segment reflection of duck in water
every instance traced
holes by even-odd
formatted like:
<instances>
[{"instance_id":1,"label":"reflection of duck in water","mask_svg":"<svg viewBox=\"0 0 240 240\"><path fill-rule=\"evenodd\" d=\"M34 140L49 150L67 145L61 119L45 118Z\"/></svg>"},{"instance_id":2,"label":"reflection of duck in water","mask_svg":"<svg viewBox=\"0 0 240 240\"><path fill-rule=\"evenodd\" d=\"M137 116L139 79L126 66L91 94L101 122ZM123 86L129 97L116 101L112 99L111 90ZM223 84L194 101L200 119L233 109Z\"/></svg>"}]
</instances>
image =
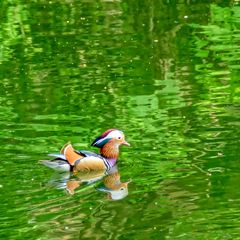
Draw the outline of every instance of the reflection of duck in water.
<instances>
[{"instance_id":1,"label":"reflection of duck in water","mask_svg":"<svg viewBox=\"0 0 240 240\"><path fill-rule=\"evenodd\" d=\"M109 129L103 133L100 137L96 138L92 144L94 146L100 148L100 154L92 152L86 151L78 151L74 149L70 143L65 144L59 154L50 154L48 155L56 157L52 160L41 160L40 162L45 165L51 168L62 171L71 171L76 172L81 171L104 170L108 170L113 167L116 163L119 155L119 146L124 145L130 146L128 142L125 141L125 137L122 131L115 129Z\"/></svg>"},{"instance_id":2,"label":"reflection of duck in water","mask_svg":"<svg viewBox=\"0 0 240 240\"><path fill-rule=\"evenodd\" d=\"M79 172L74 174L72 178L69 179L66 183L66 189L68 193L72 195L75 194L75 190L81 186L82 185L89 185L93 184L98 181L102 180L104 177L104 176L108 175L108 171L102 170L98 170L100 171Z\"/></svg>"},{"instance_id":3,"label":"reflection of duck in water","mask_svg":"<svg viewBox=\"0 0 240 240\"><path fill-rule=\"evenodd\" d=\"M99 188L96 188L100 191L108 193L108 198L114 200L119 200L125 198L128 194L128 186L129 182L121 182L120 179L120 175L118 171L114 171L108 175L105 178L104 176L103 182L104 186Z\"/></svg>"},{"instance_id":4,"label":"reflection of duck in water","mask_svg":"<svg viewBox=\"0 0 240 240\"><path fill-rule=\"evenodd\" d=\"M84 172L80 172L71 176L71 173L69 172L64 173L60 173L56 175L50 180L49 184L59 189L66 189L67 192L72 195L75 194L75 190L81 186L81 185L85 185L85 187L103 179L103 186L98 188L96 188L100 191L108 193L108 197L113 200L119 200L127 196L128 194L128 183L130 182L126 182L122 183L120 180L120 175L118 171L117 166L114 166L114 167L107 171L96 171Z\"/></svg>"}]
</instances>

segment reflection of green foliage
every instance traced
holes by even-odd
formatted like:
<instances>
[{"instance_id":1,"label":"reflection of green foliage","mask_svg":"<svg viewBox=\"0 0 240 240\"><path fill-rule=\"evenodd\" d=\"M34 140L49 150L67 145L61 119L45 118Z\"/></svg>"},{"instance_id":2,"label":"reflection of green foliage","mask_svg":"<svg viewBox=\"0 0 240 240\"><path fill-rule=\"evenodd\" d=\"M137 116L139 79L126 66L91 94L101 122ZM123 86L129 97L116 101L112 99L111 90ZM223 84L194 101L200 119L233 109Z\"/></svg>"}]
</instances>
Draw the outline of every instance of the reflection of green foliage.
<instances>
[{"instance_id":1,"label":"reflection of green foliage","mask_svg":"<svg viewBox=\"0 0 240 240\"><path fill-rule=\"evenodd\" d=\"M0 34L1 49L0 62L10 60L14 56L14 52L12 46L20 45L22 44L26 46L30 47L29 45L32 41L28 34L30 30L29 25L27 22L28 21L29 13L26 9L26 5L18 4L9 4L8 1L3 1L3 7L4 11L2 11L2 21L0 25L1 29Z\"/></svg>"},{"instance_id":2,"label":"reflection of green foliage","mask_svg":"<svg viewBox=\"0 0 240 240\"><path fill-rule=\"evenodd\" d=\"M239 28L240 16L240 9L238 6L230 8L223 8L212 4L211 9L210 22L206 25L193 25L194 28L200 30L195 32L195 37L194 41L196 54L197 57L201 57L203 61L201 64L196 65L196 70L204 74L204 80L202 84L215 89L221 87L225 87L225 94L222 99L224 101L230 101L234 103L239 103L240 100L238 78L240 67L239 63L240 59L239 43L240 39L240 32Z\"/></svg>"}]
</instances>

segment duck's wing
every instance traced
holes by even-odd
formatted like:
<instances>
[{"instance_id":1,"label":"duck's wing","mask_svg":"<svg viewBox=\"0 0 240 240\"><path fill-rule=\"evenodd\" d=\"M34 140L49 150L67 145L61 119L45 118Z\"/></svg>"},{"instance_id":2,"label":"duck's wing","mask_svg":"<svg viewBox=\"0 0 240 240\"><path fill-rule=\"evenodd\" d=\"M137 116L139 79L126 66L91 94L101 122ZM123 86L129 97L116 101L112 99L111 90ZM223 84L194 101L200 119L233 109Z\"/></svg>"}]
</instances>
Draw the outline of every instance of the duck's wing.
<instances>
[{"instance_id":1,"label":"duck's wing","mask_svg":"<svg viewBox=\"0 0 240 240\"><path fill-rule=\"evenodd\" d=\"M71 143L68 143L64 145L60 152L60 155L64 155L65 159L68 161L71 166L74 166L75 162L80 159L85 157L85 155L80 152L75 150L72 146Z\"/></svg>"},{"instance_id":2,"label":"duck's wing","mask_svg":"<svg viewBox=\"0 0 240 240\"><path fill-rule=\"evenodd\" d=\"M75 154L76 153L84 157L82 157L78 159L74 162L74 171L90 171L105 170L109 170L110 168L110 166L107 160L99 154L97 154L97 153L85 150L75 150Z\"/></svg>"},{"instance_id":3,"label":"duck's wing","mask_svg":"<svg viewBox=\"0 0 240 240\"><path fill-rule=\"evenodd\" d=\"M51 160L40 160L39 163L40 163L58 171L72 171L73 167L75 161L84 157L84 155L79 152L75 152L75 151L70 143L66 143L68 144L65 144L60 152L61 153L52 153L47 155L55 158Z\"/></svg>"},{"instance_id":4,"label":"duck's wing","mask_svg":"<svg viewBox=\"0 0 240 240\"><path fill-rule=\"evenodd\" d=\"M89 151L85 150L75 150L76 153L77 151L77 153L86 157L96 157L103 158L101 155L94 152Z\"/></svg>"},{"instance_id":5,"label":"duck's wing","mask_svg":"<svg viewBox=\"0 0 240 240\"><path fill-rule=\"evenodd\" d=\"M105 158L104 158L100 155L96 153L84 150L76 150L72 147L71 143L66 143L63 147L60 152L61 153L52 153L47 155L55 158L52 160L45 160L39 161L43 164L49 167L57 170L66 171L73 171L71 170L78 171L103 170L108 169L110 168L109 164Z\"/></svg>"}]
</instances>

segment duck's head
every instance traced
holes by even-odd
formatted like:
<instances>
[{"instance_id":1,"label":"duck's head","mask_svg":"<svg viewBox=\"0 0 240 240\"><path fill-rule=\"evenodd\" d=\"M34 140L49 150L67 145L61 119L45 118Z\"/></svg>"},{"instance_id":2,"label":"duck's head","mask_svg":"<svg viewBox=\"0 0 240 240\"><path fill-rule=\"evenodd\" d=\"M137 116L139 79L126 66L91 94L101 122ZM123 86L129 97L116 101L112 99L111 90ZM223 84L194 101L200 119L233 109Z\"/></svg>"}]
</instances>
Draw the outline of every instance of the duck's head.
<instances>
[{"instance_id":1,"label":"duck's head","mask_svg":"<svg viewBox=\"0 0 240 240\"><path fill-rule=\"evenodd\" d=\"M130 145L125 139L124 133L121 131L117 129L110 129L106 131L102 134L102 135L96 138L91 145L99 148L103 148L104 145L111 142L113 144L118 146L123 145L130 146Z\"/></svg>"}]
</instances>

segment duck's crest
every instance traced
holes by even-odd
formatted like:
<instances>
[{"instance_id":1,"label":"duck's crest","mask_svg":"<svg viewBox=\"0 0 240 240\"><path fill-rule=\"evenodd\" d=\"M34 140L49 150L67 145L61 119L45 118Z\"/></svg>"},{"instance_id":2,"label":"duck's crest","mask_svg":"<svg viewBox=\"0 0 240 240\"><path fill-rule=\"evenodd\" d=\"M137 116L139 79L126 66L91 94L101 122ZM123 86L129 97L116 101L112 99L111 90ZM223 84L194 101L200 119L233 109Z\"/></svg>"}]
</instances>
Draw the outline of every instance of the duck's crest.
<instances>
[{"instance_id":1,"label":"duck's crest","mask_svg":"<svg viewBox=\"0 0 240 240\"><path fill-rule=\"evenodd\" d=\"M110 129L106 131L104 133L98 137L92 142L91 146L93 146L97 147L102 148L104 144L106 144L110 139L111 138L106 138L107 136L110 132L118 130L119 129Z\"/></svg>"}]
</instances>

